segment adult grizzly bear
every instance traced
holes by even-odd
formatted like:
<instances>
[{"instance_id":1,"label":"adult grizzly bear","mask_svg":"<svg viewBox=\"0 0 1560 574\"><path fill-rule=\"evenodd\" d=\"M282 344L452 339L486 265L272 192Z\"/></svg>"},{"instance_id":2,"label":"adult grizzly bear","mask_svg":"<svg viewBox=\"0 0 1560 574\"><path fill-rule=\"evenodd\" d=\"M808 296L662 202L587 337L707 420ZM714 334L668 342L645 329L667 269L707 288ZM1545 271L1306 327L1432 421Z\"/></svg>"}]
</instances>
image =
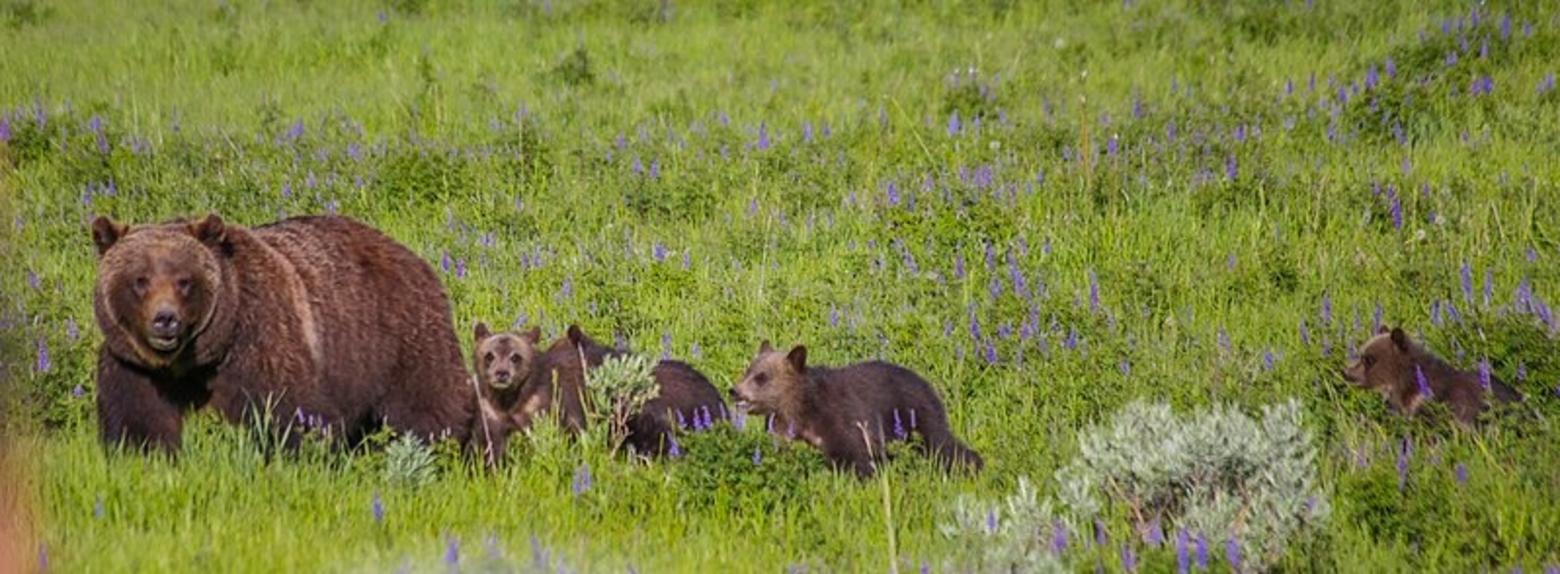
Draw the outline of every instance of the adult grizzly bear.
<instances>
[{"instance_id":1,"label":"adult grizzly bear","mask_svg":"<svg viewBox=\"0 0 1560 574\"><path fill-rule=\"evenodd\" d=\"M300 420L352 442L381 424L430 440L444 435L466 441L477 399L464 370L447 297L431 267L412 252L376 230L348 218L332 216L297 217L254 228L227 224L213 213L199 221L177 220L161 224L124 225L99 216L91 228L100 258L94 296L95 317L104 337L98 358L97 407L102 441L177 452L185 412L210 405L231 422L251 422L263 414L277 432Z\"/></svg>"}]
</instances>

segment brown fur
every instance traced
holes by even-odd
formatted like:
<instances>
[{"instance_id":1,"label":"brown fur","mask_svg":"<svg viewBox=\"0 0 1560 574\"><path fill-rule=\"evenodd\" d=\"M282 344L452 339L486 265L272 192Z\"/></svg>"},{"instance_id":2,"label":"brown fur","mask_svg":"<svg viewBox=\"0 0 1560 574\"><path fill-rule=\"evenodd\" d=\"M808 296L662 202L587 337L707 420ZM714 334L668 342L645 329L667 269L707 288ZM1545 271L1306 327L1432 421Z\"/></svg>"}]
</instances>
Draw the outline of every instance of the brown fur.
<instances>
[{"instance_id":1,"label":"brown fur","mask_svg":"<svg viewBox=\"0 0 1560 574\"><path fill-rule=\"evenodd\" d=\"M335 436L355 440L380 424L430 440L444 435L465 441L477 401L465 374L445 292L428 263L381 232L345 217L296 217L252 229L228 224L214 214L200 221L129 226L99 217L92 226L100 259L94 297L94 314L105 339L99 353L97 377L100 433L103 441L178 450L185 412L209 406L234 423L267 413L278 432L301 418L320 422Z\"/></svg>"},{"instance_id":2,"label":"brown fur","mask_svg":"<svg viewBox=\"0 0 1560 574\"><path fill-rule=\"evenodd\" d=\"M1343 371L1344 378L1357 387L1380 392L1394 410L1406 416L1412 416L1430 399L1446 403L1457 421L1465 425L1474 425L1479 414L1489 407L1488 395L1492 393L1501 402L1521 401L1521 394L1491 375L1489 392L1482 387L1477 371L1462 371L1451 366L1413 341L1399 328L1388 329L1384 326L1360 348L1358 360ZM1417 372L1423 374L1433 396L1425 397L1420 391Z\"/></svg>"},{"instance_id":3,"label":"brown fur","mask_svg":"<svg viewBox=\"0 0 1560 574\"><path fill-rule=\"evenodd\" d=\"M680 427L695 427L701 419L706 424L729 419L729 414L720 392L705 376L690 365L679 361L663 360L654 367L652 374L659 388L659 395L645 404L640 412L629 418L627 442L638 453L648 455L663 455L668 453L676 430Z\"/></svg>"},{"instance_id":4,"label":"brown fur","mask_svg":"<svg viewBox=\"0 0 1560 574\"><path fill-rule=\"evenodd\" d=\"M807 365L805 346L796 346L788 353L779 353L766 340L732 393L740 408L745 404L753 414L772 415L798 437L819 449L838 468L851 468L861 477L875 473L877 461L885 460L884 440L899 440L917 432L921 437L920 448L948 467L960 466L978 470L984 465L980 456L952 435L942 401L929 383L910 370L886 362L872 361L836 368ZM895 436L896 418L904 436Z\"/></svg>"}]
</instances>

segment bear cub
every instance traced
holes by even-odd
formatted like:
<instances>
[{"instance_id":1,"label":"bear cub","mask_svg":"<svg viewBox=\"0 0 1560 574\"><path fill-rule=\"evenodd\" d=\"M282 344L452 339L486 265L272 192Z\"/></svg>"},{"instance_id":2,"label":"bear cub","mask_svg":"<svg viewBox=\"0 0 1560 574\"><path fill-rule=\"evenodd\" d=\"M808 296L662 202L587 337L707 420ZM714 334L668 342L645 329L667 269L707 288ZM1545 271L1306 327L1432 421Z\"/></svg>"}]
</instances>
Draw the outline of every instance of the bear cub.
<instances>
[{"instance_id":1,"label":"bear cub","mask_svg":"<svg viewBox=\"0 0 1560 574\"><path fill-rule=\"evenodd\" d=\"M1409 338L1402 329L1382 326L1374 336L1362 345L1357 362L1343 370L1343 377L1355 387L1379 392L1394 410L1406 416L1413 416L1425 402L1432 400L1446 403L1457 421L1465 426L1474 424L1478 416L1490 406L1489 395L1503 403L1522 401L1521 394L1490 374L1485 382L1478 372L1458 370Z\"/></svg>"},{"instance_id":2,"label":"bear cub","mask_svg":"<svg viewBox=\"0 0 1560 574\"><path fill-rule=\"evenodd\" d=\"M850 468L863 478L875 473L875 462L885 460L884 443L888 440L907 440L912 432L921 435L920 449L947 468L960 467L978 471L983 467L983 459L951 433L944 405L932 385L915 373L901 366L876 360L835 368L807 364L807 349L799 344L788 353L776 352L766 339L732 393L739 409L781 420L796 436L821 450L836 468Z\"/></svg>"}]
</instances>

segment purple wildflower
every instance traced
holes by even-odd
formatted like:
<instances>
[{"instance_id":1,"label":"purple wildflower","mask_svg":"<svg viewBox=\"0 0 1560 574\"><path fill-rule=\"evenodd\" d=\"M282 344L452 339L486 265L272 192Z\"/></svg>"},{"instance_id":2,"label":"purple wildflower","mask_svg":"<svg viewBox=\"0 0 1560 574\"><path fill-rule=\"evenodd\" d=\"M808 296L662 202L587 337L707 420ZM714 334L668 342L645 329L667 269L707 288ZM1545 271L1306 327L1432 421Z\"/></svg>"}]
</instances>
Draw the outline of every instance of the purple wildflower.
<instances>
[{"instance_id":1,"label":"purple wildflower","mask_svg":"<svg viewBox=\"0 0 1560 574\"><path fill-rule=\"evenodd\" d=\"M762 460L761 452L760 448L756 447L755 446L751 459L753 466L758 466L761 464Z\"/></svg>"},{"instance_id":2,"label":"purple wildflower","mask_svg":"<svg viewBox=\"0 0 1560 574\"><path fill-rule=\"evenodd\" d=\"M1394 229L1403 229L1404 219L1401 201L1395 194L1389 192L1390 202L1389 212L1392 218Z\"/></svg>"},{"instance_id":3,"label":"purple wildflower","mask_svg":"<svg viewBox=\"0 0 1560 574\"><path fill-rule=\"evenodd\" d=\"M1137 565L1137 558L1130 544L1124 543L1121 550L1121 558L1123 569L1129 572L1135 572Z\"/></svg>"},{"instance_id":4,"label":"purple wildflower","mask_svg":"<svg viewBox=\"0 0 1560 574\"><path fill-rule=\"evenodd\" d=\"M1298 331L1302 344L1309 346L1311 343L1310 334L1306 320L1302 318L1299 323Z\"/></svg>"},{"instance_id":5,"label":"purple wildflower","mask_svg":"<svg viewBox=\"0 0 1560 574\"><path fill-rule=\"evenodd\" d=\"M986 527L988 533L995 533L998 526L998 519L995 510L988 510L985 523Z\"/></svg>"},{"instance_id":6,"label":"purple wildflower","mask_svg":"<svg viewBox=\"0 0 1560 574\"><path fill-rule=\"evenodd\" d=\"M897 206L901 203L901 198L898 187L896 182L890 181L886 187L886 195L889 206Z\"/></svg>"},{"instance_id":7,"label":"purple wildflower","mask_svg":"<svg viewBox=\"0 0 1560 574\"><path fill-rule=\"evenodd\" d=\"M652 245L652 257L657 262L662 262L666 259L667 253L665 246L661 242L657 241Z\"/></svg>"},{"instance_id":8,"label":"purple wildflower","mask_svg":"<svg viewBox=\"0 0 1560 574\"><path fill-rule=\"evenodd\" d=\"M444 558L445 564L449 566L452 571L458 570L458 565L460 560L459 553L459 539L456 537L450 537L448 541Z\"/></svg>"},{"instance_id":9,"label":"purple wildflower","mask_svg":"<svg viewBox=\"0 0 1560 574\"><path fill-rule=\"evenodd\" d=\"M1105 546L1108 542L1108 532L1105 524L1101 520L1097 518L1094 523L1095 542L1097 546Z\"/></svg>"},{"instance_id":10,"label":"purple wildflower","mask_svg":"<svg viewBox=\"0 0 1560 574\"><path fill-rule=\"evenodd\" d=\"M1226 159L1225 164L1225 172L1227 179L1232 181L1236 179L1238 175L1238 166L1236 158L1234 154L1229 154Z\"/></svg>"},{"instance_id":11,"label":"purple wildflower","mask_svg":"<svg viewBox=\"0 0 1560 574\"><path fill-rule=\"evenodd\" d=\"M1276 358L1274 352L1270 349L1265 351L1263 359L1264 369L1271 372L1275 367Z\"/></svg>"},{"instance_id":12,"label":"purple wildflower","mask_svg":"<svg viewBox=\"0 0 1560 574\"><path fill-rule=\"evenodd\" d=\"M78 399L84 397L85 393L84 387L80 384L76 384L72 390L72 396Z\"/></svg>"},{"instance_id":13,"label":"purple wildflower","mask_svg":"<svg viewBox=\"0 0 1560 574\"><path fill-rule=\"evenodd\" d=\"M1324 293L1321 304L1320 313L1320 322L1324 325L1331 325L1333 316L1332 302L1329 294Z\"/></svg>"},{"instance_id":14,"label":"purple wildflower","mask_svg":"<svg viewBox=\"0 0 1560 574\"><path fill-rule=\"evenodd\" d=\"M12 137L12 132L11 125L8 118L4 117L0 117L0 143L8 143Z\"/></svg>"},{"instance_id":15,"label":"purple wildflower","mask_svg":"<svg viewBox=\"0 0 1560 574\"><path fill-rule=\"evenodd\" d=\"M675 438L675 436L668 436L668 455L674 458L680 458L682 455L682 451L679 444Z\"/></svg>"},{"instance_id":16,"label":"purple wildflower","mask_svg":"<svg viewBox=\"0 0 1560 574\"><path fill-rule=\"evenodd\" d=\"M46 341L42 338L38 338L36 348L36 356L35 371L39 373L49 373L52 369L52 361Z\"/></svg>"},{"instance_id":17,"label":"purple wildflower","mask_svg":"<svg viewBox=\"0 0 1560 574\"><path fill-rule=\"evenodd\" d=\"M1455 479L1460 486L1468 484L1468 470L1465 464L1461 463L1457 463L1454 468Z\"/></svg>"},{"instance_id":18,"label":"purple wildflower","mask_svg":"<svg viewBox=\"0 0 1560 574\"><path fill-rule=\"evenodd\" d=\"M1232 536L1226 541L1226 557L1233 570L1238 571L1241 569L1241 553L1240 546L1237 540Z\"/></svg>"},{"instance_id":19,"label":"purple wildflower","mask_svg":"<svg viewBox=\"0 0 1560 574\"><path fill-rule=\"evenodd\" d=\"M987 341L985 346L984 357L988 364L995 364L1000 360L994 345L991 341Z\"/></svg>"},{"instance_id":20,"label":"purple wildflower","mask_svg":"<svg viewBox=\"0 0 1560 574\"><path fill-rule=\"evenodd\" d=\"M957 110L954 110L949 117L947 124L947 134L951 137L957 136L961 130L961 123L959 114Z\"/></svg>"},{"instance_id":21,"label":"purple wildflower","mask_svg":"<svg viewBox=\"0 0 1560 574\"><path fill-rule=\"evenodd\" d=\"M758 134L758 138L756 144L758 150L763 151L767 151L770 147L770 139L767 127L767 123L761 123Z\"/></svg>"},{"instance_id":22,"label":"purple wildflower","mask_svg":"<svg viewBox=\"0 0 1560 574\"><path fill-rule=\"evenodd\" d=\"M1473 305L1473 284L1471 266L1464 260L1460 272L1462 290L1466 301L1469 305Z\"/></svg>"},{"instance_id":23,"label":"purple wildflower","mask_svg":"<svg viewBox=\"0 0 1560 574\"><path fill-rule=\"evenodd\" d=\"M1129 377L1131 374L1131 365L1129 360L1125 357L1120 360L1118 364L1118 368L1124 377Z\"/></svg>"},{"instance_id":24,"label":"purple wildflower","mask_svg":"<svg viewBox=\"0 0 1560 574\"><path fill-rule=\"evenodd\" d=\"M1204 535L1199 533L1194 540L1196 564L1199 569L1206 569L1209 563L1208 549L1206 540Z\"/></svg>"},{"instance_id":25,"label":"purple wildflower","mask_svg":"<svg viewBox=\"0 0 1560 574\"><path fill-rule=\"evenodd\" d=\"M467 273L467 264L465 258L460 258L456 260L455 271L455 276L462 279L466 277Z\"/></svg>"},{"instance_id":26,"label":"purple wildflower","mask_svg":"<svg viewBox=\"0 0 1560 574\"><path fill-rule=\"evenodd\" d=\"M1144 541L1147 545L1157 547L1164 543L1164 533L1158 518L1154 518L1148 525L1143 537Z\"/></svg>"},{"instance_id":27,"label":"purple wildflower","mask_svg":"<svg viewBox=\"0 0 1560 574\"><path fill-rule=\"evenodd\" d=\"M956 253L954 264L954 277L956 280L960 280L964 279L966 275L965 262L962 253Z\"/></svg>"},{"instance_id":28,"label":"purple wildflower","mask_svg":"<svg viewBox=\"0 0 1560 574\"><path fill-rule=\"evenodd\" d=\"M1053 520L1051 538L1051 551L1055 554L1059 555L1065 552L1068 546L1069 540L1069 536L1067 528L1064 522L1059 519Z\"/></svg>"},{"instance_id":29,"label":"purple wildflower","mask_svg":"<svg viewBox=\"0 0 1560 574\"><path fill-rule=\"evenodd\" d=\"M1190 559L1188 546L1189 542L1189 536L1186 530L1183 528L1178 531L1176 538L1175 550L1177 561L1177 572L1180 574L1185 574L1189 573Z\"/></svg>"},{"instance_id":30,"label":"purple wildflower","mask_svg":"<svg viewBox=\"0 0 1560 574\"><path fill-rule=\"evenodd\" d=\"M385 512L385 510L379 493L375 492L372 497L371 506L371 512L375 523L383 523Z\"/></svg>"},{"instance_id":31,"label":"purple wildflower","mask_svg":"<svg viewBox=\"0 0 1560 574\"><path fill-rule=\"evenodd\" d=\"M591 472L588 464L582 464L575 472L572 483L572 489L574 496L578 497L589 490L591 486L592 480Z\"/></svg>"},{"instance_id":32,"label":"purple wildflower","mask_svg":"<svg viewBox=\"0 0 1560 574\"><path fill-rule=\"evenodd\" d=\"M893 417L894 421L893 432L896 439L903 439L907 437L907 434L900 413L898 409L893 409Z\"/></svg>"},{"instance_id":33,"label":"purple wildflower","mask_svg":"<svg viewBox=\"0 0 1560 574\"><path fill-rule=\"evenodd\" d=\"M1091 269L1087 272L1089 283L1089 294L1090 308L1092 312L1098 312L1101 306L1100 302L1099 285L1097 277L1094 271Z\"/></svg>"}]
</instances>

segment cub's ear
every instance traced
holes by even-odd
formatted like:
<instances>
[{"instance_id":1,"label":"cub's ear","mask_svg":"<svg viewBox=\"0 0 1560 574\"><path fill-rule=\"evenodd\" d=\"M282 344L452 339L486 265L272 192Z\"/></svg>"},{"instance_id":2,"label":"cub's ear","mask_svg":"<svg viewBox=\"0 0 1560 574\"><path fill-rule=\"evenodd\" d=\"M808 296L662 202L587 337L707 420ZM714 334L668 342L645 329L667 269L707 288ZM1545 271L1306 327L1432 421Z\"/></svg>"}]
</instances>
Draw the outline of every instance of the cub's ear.
<instances>
[{"instance_id":1,"label":"cub's ear","mask_svg":"<svg viewBox=\"0 0 1560 574\"><path fill-rule=\"evenodd\" d=\"M1391 329L1386 325L1384 324L1379 326L1376 332L1377 335L1390 333Z\"/></svg>"},{"instance_id":2,"label":"cub's ear","mask_svg":"<svg viewBox=\"0 0 1560 574\"><path fill-rule=\"evenodd\" d=\"M116 223L106 216L97 216L92 225L92 236L100 257L120 239L124 236L130 226L124 224Z\"/></svg>"},{"instance_id":3,"label":"cub's ear","mask_svg":"<svg viewBox=\"0 0 1560 574\"><path fill-rule=\"evenodd\" d=\"M1409 341L1405 332L1400 328L1393 328L1391 331L1390 337L1393 342L1398 348L1398 349L1406 352L1409 348Z\"/></svg>"},{"instance_id":4,"label":"cub's ear","mask_svg":"<svg viewBox=\"0 0 1560 574\"><path fill-rule=\"evenodd\" d=\"M188 224L191 235L201 242L209 246L214 247L222 245L226 240L227 227L221 217L214 213L210 213L202 220Z\"/></svg>"},{"instance_id":5,"label":"cub's ear","mask_svg":"<svg viewBox=\"0 0 1560 574\"><path fill-rule=\"evenodd\" d=\"M797 345L787 354L787 361L798 373L802 373L806 371L806 359L807 351L804 345Z\"/></svg>"},{"instance_id":6,"label":"cub's ear","mask_svg":"<svg viewBox=\"0 0 1560 574\"><path fill-rule=\"evenodd\" d=\"M768 339L764 339L761 343L758 352L761 354L772 352L773 348L770 341Z\"/></svg>"},{"instance_id":7,"label":"cub's ear","mask_svg":"<svg viewBox=\"0 0 1560 574\"><path fill-rule=\"evenodd\" d=\"M523 334L521 338L534 345L540 342L541 336L541 331L539 326L534 326Z\"/></svg>"},{"instance_id":8,"label":"cub's ear","mask_svg":"<svg viewBox=\"0 0 1560 574\"><path fill-rule=\"evenodd\" d=\"M474 330L474 340L479 343L490 337L492 333L487 325L483 322L480 321L476 323Z\"/></svg>"},{"instance_id":9,"label":"cub's ear","mask_svg":"<svg viewBox=\"0 0 1560 574\"><path fill-rule=\"evenodd\" d=\"M583 343L587 338L580 327L576 324L570 324L567 330L567 336L570 341L577 346Z\"/></svg>"}]
</instances>

